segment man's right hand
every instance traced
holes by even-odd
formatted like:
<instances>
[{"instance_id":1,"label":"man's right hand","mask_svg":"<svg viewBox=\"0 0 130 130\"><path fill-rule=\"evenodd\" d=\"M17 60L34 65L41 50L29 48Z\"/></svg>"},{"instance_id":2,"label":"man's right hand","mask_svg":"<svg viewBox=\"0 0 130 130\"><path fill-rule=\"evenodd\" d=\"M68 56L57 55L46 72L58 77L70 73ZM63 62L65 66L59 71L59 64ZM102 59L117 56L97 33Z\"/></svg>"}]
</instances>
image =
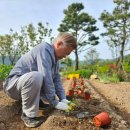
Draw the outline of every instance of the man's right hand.
<instances>
[{"instance_id":1,"label":"man's right hand","mask_svg":"<svg viewBox=\"0 0 130 130\"><path fill-rule=\"evenodd\" d=\"M69 110L69 106L65 103L64 102L60 102L54 107L57 109L67 111Z\"/></svg>"}]
</instances>

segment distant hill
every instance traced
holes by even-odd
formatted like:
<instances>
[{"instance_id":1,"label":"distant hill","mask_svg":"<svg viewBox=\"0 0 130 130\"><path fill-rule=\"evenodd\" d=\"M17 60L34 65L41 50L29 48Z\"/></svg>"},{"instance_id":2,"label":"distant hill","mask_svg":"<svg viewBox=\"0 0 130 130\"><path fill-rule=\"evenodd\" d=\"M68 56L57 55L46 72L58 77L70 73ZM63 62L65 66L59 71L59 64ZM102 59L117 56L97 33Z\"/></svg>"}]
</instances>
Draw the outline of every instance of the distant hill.
<instances>
[{"instance_id":1,"label":"distant hill","mask_svg":"<svg viewBox=\"0 0 130 130\"><path fill-rule=\"evenodd\" d=\"M6 56L4 62L4 64L9 65L11 65L11 63L8 56ZM1 55L0 58L0 64L3 64ZM17 57L16 61L20 58L18 57Z\"/></svg>"},{"instance_id":2,"label":"distant hill","mask_svg":"<svg viewBox=\"0 0 130 130\"><path fill-rule=\"evenodd\" d=\"M6 65L10 65L11 63L8 56L6 56L4 61ZM0 64L3 64L1 55L0 58Z\"/></svg>"}]
</instances>

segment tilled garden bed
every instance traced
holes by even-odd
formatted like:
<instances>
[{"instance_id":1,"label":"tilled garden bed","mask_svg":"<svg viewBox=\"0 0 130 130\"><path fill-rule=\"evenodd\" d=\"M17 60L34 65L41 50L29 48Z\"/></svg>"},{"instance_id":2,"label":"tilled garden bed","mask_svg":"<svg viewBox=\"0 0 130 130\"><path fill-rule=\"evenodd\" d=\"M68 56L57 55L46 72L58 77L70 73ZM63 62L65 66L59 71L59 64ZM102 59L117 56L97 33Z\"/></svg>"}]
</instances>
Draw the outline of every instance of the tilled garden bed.
<instances>
[{"instance_id":1,"label":"tilled garden bed","mask_svg":"<svg viewBox=\"0 0 130 130\"><path fill-rule=\"evenodd\" d=\"M19 102L16 102L10 99L6 96L5 95L1 89L0 91L1 95L0 100L1 100L0 107L0 130L130 130L130 126L128 125L127 121L123 119L121 115L111 108L111 104L101 95L97 92L94 89L90 84L89 85L86 79L85 83L91 94L91 99L87 100L85 100L83 96L76 95L73 98L78 107L73 111L69 113L57 110L40 111L41 114L45 117L45 121L40 127L36 128L26 128L20 118L21 112L21 106ZM109 113L109 115L111 119L111 124L104 126L100 127L96 127L93 121L93 117L100 113L105 111ZM90 116L85 117L87 118L78 119L76 114L81 112L88 112ZM68 80L64 79L63 82L65 87L66 93L67 93L69 89L67 88L71 87L71 80Z\"/></svg>"}]
</instances>

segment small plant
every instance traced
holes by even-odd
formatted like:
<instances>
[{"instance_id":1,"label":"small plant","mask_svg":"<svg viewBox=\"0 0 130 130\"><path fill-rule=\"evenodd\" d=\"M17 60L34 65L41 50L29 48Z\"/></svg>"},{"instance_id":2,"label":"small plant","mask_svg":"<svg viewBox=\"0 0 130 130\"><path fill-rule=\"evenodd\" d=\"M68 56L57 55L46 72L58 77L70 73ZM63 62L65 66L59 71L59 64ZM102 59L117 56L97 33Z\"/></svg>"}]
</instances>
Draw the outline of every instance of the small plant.
<instances>
[{"instance_id":1,"label":"small plant","mask_svg":"<svg viewBox=\"0 0 130 130\"><path fill-rule=\"evenodd\" d=\"M90 99L90 95L91 95L90 91L87 89L85 89L84 92L84 97L86 100Z\"/></svg>"},{"instance_id":2,"label":"small plant","mask_svg":"<svg viewBox=\"0 0 130 130\"><path fill-rule=\"evenodd\" d=\"M88 87L84 85L83 86L82 85L83 91Z\"/></svg>"},{"instance_id":3,"label":"small plant","mask_svg":"<svg viewBox=\"0 0 130 130\"><path fill-rule=\"evenodd\" d=\"M84 85L84 80L82 78L80 81L80 85Z\"/></svg>"},{"instance_id":4,"label":"small plant","mask_svg":"<svg viewBox=\"0 0 130 130\"><path fill-rule=\"evenodd\" d=\"M84 89L84 93L86 94L90 94L90 90L88 89Z\"/></svg>"},{"instance_id":5,"label":"small plant","mask_svg":"<svg viewBox=\"0 0 130 130\"><path fill-rule=\"evenodd\" d=\"M68 112L68 113L73 111L76 107L77 105L75 103L71 102L68 104L69 108L69 109L65 111Z\"/></svg>"},{"instance_id":6,"label":"small plant","mask_svg":"<svg viewBox=\"0 0 130 130\"><path fill-rule=\"evenodd\" d=\"M72 85L71 83L72 88L75 88L76 86L76 81L72 81Z\"/></svg>"},{"instance_id":7,"label":"small plant","mask_svg":"<svg viewBox=\"0 0 130 130\"><path fill-rule=\"evenodd\" d=\"M74 89L69 89L68 94L68 96L73 97L74 95Z\"/></svg>"},{"instance_id":8,"label":"small plant","mask_svg":"<svg viewBox=\"0 0 130 130\"><path fill-rule=\"evenodd\" d=\"M78 89L77 92L77 94L81 95L82 93L83 95L83 91L80 89Z\"/></svg>"}]
</instances>

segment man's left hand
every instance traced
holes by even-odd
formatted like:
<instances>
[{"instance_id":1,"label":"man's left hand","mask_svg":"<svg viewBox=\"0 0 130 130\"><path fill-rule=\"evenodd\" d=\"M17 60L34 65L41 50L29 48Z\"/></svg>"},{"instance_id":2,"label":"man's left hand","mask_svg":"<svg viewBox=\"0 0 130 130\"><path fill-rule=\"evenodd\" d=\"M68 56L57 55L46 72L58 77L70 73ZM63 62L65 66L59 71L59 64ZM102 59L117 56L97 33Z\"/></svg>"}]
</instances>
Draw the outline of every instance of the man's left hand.
<instances>
[{"instance_id":1,"label":"man's left hand","mask_svg":"<svg viewBox=\"0 0 130 130\"><path fill-rule=\"evenodd\" d=\"M66 99L62 99L61 102L65 102L63 103L69 104L71 102Z\"/></svg>"},{"instance_id":2,"label":"man's left hand","mask_svg":"<svg viewBox=\"0 0 130 130\"><path fill-rule=\"evenodd\" d=\"M69 112L73 110L74 110L77 105L76 104L72 102L67 100L68 99L62 99L61 102L66 103L69 107L68 111L66 112Z\"/></svg>"}]
</instances>

